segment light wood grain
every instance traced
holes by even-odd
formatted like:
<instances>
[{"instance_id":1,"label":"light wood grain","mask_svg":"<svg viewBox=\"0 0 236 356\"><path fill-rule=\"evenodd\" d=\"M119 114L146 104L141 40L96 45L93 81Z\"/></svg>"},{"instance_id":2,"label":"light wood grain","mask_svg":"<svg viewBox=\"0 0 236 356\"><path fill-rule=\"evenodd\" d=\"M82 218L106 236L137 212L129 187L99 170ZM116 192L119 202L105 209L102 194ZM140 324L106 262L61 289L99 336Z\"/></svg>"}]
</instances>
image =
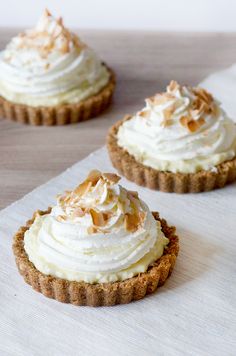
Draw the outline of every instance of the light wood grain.
<instances>
[{"instance_id":1,"label":"light wood grain","mask_svg":"<svg viewBox=\"0 0 236 356\"><path fill-rule=\"evenodd\" d=\"M218 69L226 67L235 61L236 53L235 41L236 34L181 34L146 32L125 32L81 31L80 36L99 53L101 57L114 69L117 75L117 88L112 107L98 118L81 124L59 127L31 127L0 119L0 209L21 197L32 189L48 180L104 144L107 130L110 125L127 113L131 113L143 106L143 99L164 88L168 81L173 78L185 83L194 84L199 82L210 73ZM3 49L9 39L19 31L3 29L0 32L0 48Z\"/></svg>"}]
</instances>

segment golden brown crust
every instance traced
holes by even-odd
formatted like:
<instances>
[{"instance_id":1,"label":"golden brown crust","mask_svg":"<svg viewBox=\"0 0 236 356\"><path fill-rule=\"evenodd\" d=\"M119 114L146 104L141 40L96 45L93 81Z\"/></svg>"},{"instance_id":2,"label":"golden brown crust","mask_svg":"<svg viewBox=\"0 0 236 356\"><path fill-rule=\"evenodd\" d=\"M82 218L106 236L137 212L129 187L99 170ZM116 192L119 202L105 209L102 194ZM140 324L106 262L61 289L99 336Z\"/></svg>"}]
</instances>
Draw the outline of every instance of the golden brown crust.
<instances>
[{"instance_id":1,"label":"golden brown crust","mask_svg":"<svg viewBox=\"0 0 236 356\"><path fill-rule=\"evenodd\" d=\"M0 96L0 117L10 119L22 123L34 125L45 125L49 126L56 125L62 125L74 123L87 120L99 115L103 111L110 105L115 86L115 75L113 71L107 67L107 68L110 73L110 79L107 85L96 94L76 104L66 104L49 107L44 106L34 107L26 105L14 103L7 100Z\"/></svg>"},{"instance_id":2,"label":"golden brown crust","mask_svg":"<svg viewBox=\"0 0 236 356\"><path fill-rule=\"evenodd\" d=\"M114 167L123 175L128 179L135 182L136 184L147 187L151 189L158 190L165 192L186 193L195 193L202 192L224 187L227 184L235 180L236 180L236 157L229 161L224 162L216 166L216 171L200 171L196 173L191 173L187 174L183 173L176 173L160 171L144 165L136 161L135 158L117 144L117 132L119 127L124 121L129 119L131 116L126 116L123 120L119 121L110 128L107 138L107 144L109 155Z\"/></svg>"},{"instance_id":3,"label":"golden brown crust","mask_svg":"<svg viewBox=\"0 0 236 356\"><path fill-rule=\"evenodd\" d=\"M155 291L158 287L163 285L171 273L174 267L176 258L179 250L179 241L177 235L175 235L175 228L168 226L165 220L159 218L159 213L153 213L155 219L161 222L162 229L165 235L170 241L161 258L148 267L147 272L138 275L134 277L121 282L95 284L91 284L83 282L73 282L43 274L37 270L29 260L24 248L24 233L33 224L36 214L36 212L32 219L27 222L26 226L21 227L14 236L13 249L17 266L20 273L26 282L32 286L35 290L42 293L47 297L55 299L61 302L70 303L75 305L92 306L111 306L117 304L124 304L136 300L142 299L146 295ZM46 211L38 211L37 213L41 215L48 214L51 210L50 208Z\"/></svg>"}]
</instances>

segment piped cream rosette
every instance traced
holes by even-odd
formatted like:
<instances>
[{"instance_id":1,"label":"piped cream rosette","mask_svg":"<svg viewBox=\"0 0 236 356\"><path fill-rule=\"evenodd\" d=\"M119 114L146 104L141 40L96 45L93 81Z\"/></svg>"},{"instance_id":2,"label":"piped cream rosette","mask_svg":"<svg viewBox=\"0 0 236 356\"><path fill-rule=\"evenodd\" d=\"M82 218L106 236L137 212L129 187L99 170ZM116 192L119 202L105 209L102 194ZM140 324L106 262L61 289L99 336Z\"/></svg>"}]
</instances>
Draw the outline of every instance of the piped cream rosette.
<instances>
[{"instance_id":1,"label":"piped cream rosette","mask_svg":"<svg viewBox=\"0 0 236 356\"><path fill-rule=\"evenodd\" d=\"M199 88L194 88L180 85L176 82L172 81L167 88L166 92L158 94L150 98L146 99L146 107L128 120L121 124L117 133L117 142L120 147L124 149L140 163L159 171L178 173L194 173L205 170L214 170L216 166L235 157L236 151L236 127L234 123L226 114L222 109L219 103L206 90Z\"/></svg>"},{"instance_id":2,"label":"piped cream rosette","mask_svg":"<svg viewBox=\"0 0 236 356\"><path fill-rule=\"evenodd\" d=\"M120 177L114 174L92 171L86 180L75 189L59 196L57 205L53 208L49 214L38 216L25 234L24 241L24 246L30 260L40 272L71 281L83 281L91 283L98 283L120 281L125 280L147 270L148 266L161 257L168 240L164 235L161 228L160 222L155 219L147 206L138 196L137 192L128 191L118 184Z\"/></svg>"},{"instance_id":3,"label":"piped cream rosette","mask_svg":"<svg viewBox=\"0 0 236 356\"><path fill-rule=\"evenodd\" d=\"M40 19L36 27L21 33L12 39L5 49L0 54L0 94L4 99L17 104L22 104L34 107L42 106L49 107L64 104L71 104L78 103L87 98L96 94L107 85L110 79L110 74L106 67L100 60L92 49L80 41L77 35L68 30L63 23L62 18L56 19L46 10Z\"/></svg>"}]
</instances>

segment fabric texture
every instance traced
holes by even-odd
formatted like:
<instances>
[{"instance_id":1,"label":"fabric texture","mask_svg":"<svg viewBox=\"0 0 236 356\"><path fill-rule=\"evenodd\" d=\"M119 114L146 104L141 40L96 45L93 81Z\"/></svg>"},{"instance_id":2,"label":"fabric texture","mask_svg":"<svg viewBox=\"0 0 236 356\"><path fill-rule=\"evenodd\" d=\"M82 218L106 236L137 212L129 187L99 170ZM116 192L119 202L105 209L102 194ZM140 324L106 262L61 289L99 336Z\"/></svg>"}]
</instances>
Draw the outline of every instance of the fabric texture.
<instances>
[{"instance_id":1,"label":"fabric texture","mask_svg":"<svg viewBox=\"0 0 236 356\"><path fill-rule=\"evenodd\" d=\"M201 86L206 89L210 91L222 104L223 109L227 112L228 116L234 121L236 122L236 105L235 101L236 81L236 63L230 67L219 72L214 73L201 82Z\"/></svg>"}]
</instances>

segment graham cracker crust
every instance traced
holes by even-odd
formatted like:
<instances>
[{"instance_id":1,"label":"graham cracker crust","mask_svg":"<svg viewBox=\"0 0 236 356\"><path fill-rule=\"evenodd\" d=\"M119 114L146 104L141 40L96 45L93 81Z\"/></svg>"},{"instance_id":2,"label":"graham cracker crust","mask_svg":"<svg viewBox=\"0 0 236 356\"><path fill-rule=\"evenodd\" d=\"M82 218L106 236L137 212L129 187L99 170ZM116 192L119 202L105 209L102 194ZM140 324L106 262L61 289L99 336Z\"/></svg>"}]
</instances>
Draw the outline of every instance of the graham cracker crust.
<instances>
[{"instance_id":1,"label":"graham cracker crust","mask_svg":"<svg viewBox=\"0 0 236 356\"><path fill-rule=\"evenodd\" d=\"M132 117L126 115L124 119L119 121L110 128L107 138L107 146L110 158L114 167L118 170L121 175L141 186L144 186L154 190L158 190L171 193L195 193L204 192L223 187L227 184L236 180L236 157L229 161L224 162L216 166L216 171L200 171L196 173L176 173L161 171L155 169L144 165L136 161L135 158L124 149L117 145L117 133L120 125L125 121Z\"/></svg>"},{"instance_id":2,"label":"graham cracker crust","mask_svg":"<svg viewBox=\"0 0 236 356\"><path fill-rule=\"evenodd\" d=\"M160 219L158 212L152 212L155 219L161 222L162 229L165 235L170 241L161 258L148 267L147 272L138 275L134 277L121 282L95 284L91 284L83 282L70 281L44 274L37 270L33 264L29 260L24 248L24 233L33 223L37 213L43 215L51 212L51 207L46 211L39 211L34 214L33 218L26 223L26 226L21 227L15 235L13 245L13 250L16 262L19 272L23 277L26 283L30 285L37 291L48 297L64 303L69 303L80 306L91 306L95 307L102 306L112 306L118 304L124 304L144 298L148 294L152 293L159 287L163 285L173 270L179 249L179 240L175 232L175 227L169 227L164 219Z\"/></svg>"},{"instance_id":3,"label":"graham cracker crust","mask_svg":"<svg viewBox=\"0 0 236 356\"><path fill-rule=\"evenodd\" d=\"M90 97L78 103L69 104L65 104L49 107L43 106L33 107L26 105L14 103L7 100L0 96L0 117L6 118L21 123L35 125L45 125L49 126L71 124L87 120L97 116L108 107L111 103L115 85L115 74L111 69L107 67L110 74L110 79L106 86L100 90L97 94Z\"/></svg>"}]
</instances>

